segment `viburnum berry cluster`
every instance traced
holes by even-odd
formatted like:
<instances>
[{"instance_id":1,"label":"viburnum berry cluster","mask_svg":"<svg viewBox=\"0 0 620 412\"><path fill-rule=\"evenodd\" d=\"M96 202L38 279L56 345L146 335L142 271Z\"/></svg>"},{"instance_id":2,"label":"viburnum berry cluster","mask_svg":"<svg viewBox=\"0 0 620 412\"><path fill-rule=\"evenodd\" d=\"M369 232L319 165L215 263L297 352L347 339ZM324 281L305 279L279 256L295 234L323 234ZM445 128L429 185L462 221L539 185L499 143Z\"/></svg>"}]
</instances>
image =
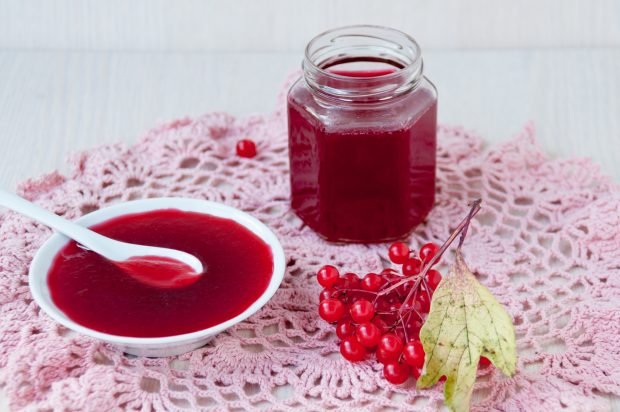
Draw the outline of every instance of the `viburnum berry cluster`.
<instances>
[{"instance_id":1,"label":"viburnum berry cluster","mask_svg":"<svg viewBox=\"0 0 620 412\"><path fill-rule=\"evenodd\" d=\"M340 350L343 357L352 362L362 361L374 352L377 361L383 364L383 374L386 380L394 384L404 383L411 376L417 379L421 374L424 364L425 352L419 338L419 333L429 311L433 293L442 280L442 274L433 267L439 262L444 249L433 243L426 243L418 251L412 250L404 242L396 242L391 245L388 252L389 258L394 264L401 265L401 270L387 269L378 274L369 272L362 279L353 273L340 274L336 267L329 265L323 266L317 273L317 281L323 288L319 297L319 314L322 319L336 325L336 334L341 341ZM484 358L482 365L488 364Z\"/></svg>"}]
</instances>

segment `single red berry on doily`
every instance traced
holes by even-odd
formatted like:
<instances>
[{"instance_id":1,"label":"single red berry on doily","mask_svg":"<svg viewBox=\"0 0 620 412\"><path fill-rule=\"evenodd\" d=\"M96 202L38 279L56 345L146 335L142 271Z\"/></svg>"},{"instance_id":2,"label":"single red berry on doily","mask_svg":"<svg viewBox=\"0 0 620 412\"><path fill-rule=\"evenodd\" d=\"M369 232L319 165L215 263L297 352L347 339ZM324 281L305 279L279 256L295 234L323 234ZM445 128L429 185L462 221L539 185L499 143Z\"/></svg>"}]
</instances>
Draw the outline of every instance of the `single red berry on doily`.
<instances>
[{"instance_id":1,"label":"single red berry on doily","mask_svg":"<svg viewBox=\"0 0 620 412\"><path fill-rule=\"evenodd\" d=\"M405 262L409 255L410 251L408 246L403 242L395 242L389 247L388 254L391 261L396 264L401 264Z\"/></svg>"},{"instance_id":2,"label":"single red berry on doily","mask_svg":"<svg viewBox=\"0 0 620 412\"><path fill-rule=\"evenodd\" d=\"M319 304L319 314L321 318L330 323L334 323L341 319L345 312L345 306L340 300L332 298L323 300Z\"/></svg>"},{"instance_id":3,"label":"single red berry on doily","mask_svg":"<svg viewBox=\"0 0 620 412\"><path fill-rule=\"evenodd\" d=\"M411 276L420 273L421 267L422 267L422 263L419 259L415 258L408 258L404 263L402 267L403 274L406 276Z\"/></svg>"},{"instance_id":4,"label":"single red berry on doily","mask_svg":"<svg viewBox=\"0 0 620 412\"><path fill-rule=\"evenodd\" d=\"M420 249L419 254L421 260L426 263L430 261L435 255L439 250L441 248L437 245L429 242L429 243L424 244Z\"/></svg>"},{"instance_id":5,"label":"single red berry on doily","mask_svg":"<svg viewBox=\"0 0 620 412\"><path fill-rule=\"evenodd\" d=\"M361 280L361 285L362 289L369 291L374 292L378 291L385 282L384 278L374 273L369 273Z\"/></svg>"},{"instance_id":6,"label":"single red berry on doily","mask_svg":"<svg viewBox=\"0 0 620 412\"><path fill-rule=\"evenodd\" d=\"M351 305L350 309L350 313L351 317L354 321L358 323L362 323L370 321L373 317L375 312L374 307L371 302L365 299L360 299Z\"/></svg>"},{"instance_id":7,"label":"single red berry on doily","mask_svg":"<svg viewBox=\"0 0 620 412\"><path fill-rule=\"evenodd\" d=\"M491 365L491 361L488 358L481 356L479 362L479 368L485 368Z\"/></svg>"},{"instance_id":8,"label":"single red berry on doily","mask_svg":"<svg viewBox=\"0 0 620 412\"><path fill-rule=\"evenodd\" d=\"M350 319L348 318L346 319L341 319L338 323L336 327L336 333L339 339L343 340L348 337L354 335L356 331L356 327L352 324Z\"/></svg>"},{"instance_id":9,"label":"single red berry on doily","mask_svg":"<svg viewBox=\"0 0 620 412\"><path fill-rule=\"evenodd\" d=\"M364 346L368 348L371 348L377 345L381 337L381 331L374 323L366 322L359 325L356 330L356 336L358 341Z\"/></svg>"},{"instance_id":10,"label":"single red berry on doily","mask_svg":"<svg viewBox=\"0 0 620 412\"><path fill-rule=\"evenodd\" d=\"M420 341L413 341L408 343L404 346L403 353L403 357L405 362L409 365L415 368L422 368L424 364L425 355L423 347Z\"/></svg>"},{"instance_id":11,"label":"single red berry on doily","mask_svg":"<svg viewBox=\"0 0 620 412\"><path fill-rule=\"evenodd\" d=\"M252 158L256 156L257 152L256 146L255 142L249 139L244 139L237 142L236 147L236 152L238 156L248 158Z\"/></svg>"},{"instance_id":12,"label":"single red berry on doily","mask_svg":"<svg viewBox=\"0 0 620 412\"><path fill-rule=\"evenodd\" d=\"M428 286L433 290L437 288L442 279L442 276L439 271L432 269L427 272L427 273L426 277Z\"/></svg>"},{"instance_id":13,"label":"single red berry on doily","mask_svg":"<svg viewBox=\"0 0 620 412\"><path fill-rule=\"evenodd\" d=\"M317 271L317 280L320 285L326 288L331 288L336 284L339 279L339 273L337 269L333 266L329 265L326 265Z\"/></svg>"},{"instance_id":14,"label":"single red berry on doily","mask_svg":"<svg viewBox=\"0 0 620 412\"><path fill-rule=\"evenodd\" d=\"M392 361L384 364L383 375L387 381L393 384L402 384L408 379L409 375L409 367L405 364L400 363L396 361Z\"/></svg>"},{"instance_id":15,"label":"single red berry on doily","mask_svg":"<svg viewBox=\"0 0 620 412\"><path fill-rule=\"evenodd\" d=\"M366 355L366 350L357 340L354 336L344 338L340 345L340 351L343 357L351 362L355 362L360 361L364 359Z\"/></svg>"}]
</instances>

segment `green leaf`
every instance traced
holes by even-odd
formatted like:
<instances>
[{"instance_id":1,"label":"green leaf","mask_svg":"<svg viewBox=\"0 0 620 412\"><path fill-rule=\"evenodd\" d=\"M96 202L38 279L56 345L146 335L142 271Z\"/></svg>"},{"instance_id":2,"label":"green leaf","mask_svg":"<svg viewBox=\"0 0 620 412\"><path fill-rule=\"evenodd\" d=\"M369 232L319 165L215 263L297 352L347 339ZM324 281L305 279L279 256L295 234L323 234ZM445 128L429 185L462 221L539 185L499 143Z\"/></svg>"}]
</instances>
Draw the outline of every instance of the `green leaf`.
<instances>
[{"instance_id":1,"label":"green leaf","mask_svg":"<svg viewBox=\"0 0 620 412\"><path fill-rule=\"evenodd\" d=\"M418 388L426 388L436 383L441 376L446 376L444 391L445 402L451 411L468 411L480 356L485 356L506 375L512 376L516 368L516 347L514 327L510 316L489 290L479 283L466 265L460 250L456 251L456 263L434 292L428 317L420 332L420 338L426 354L423 374L417 381Z\"/></svg>"}]
</instances>

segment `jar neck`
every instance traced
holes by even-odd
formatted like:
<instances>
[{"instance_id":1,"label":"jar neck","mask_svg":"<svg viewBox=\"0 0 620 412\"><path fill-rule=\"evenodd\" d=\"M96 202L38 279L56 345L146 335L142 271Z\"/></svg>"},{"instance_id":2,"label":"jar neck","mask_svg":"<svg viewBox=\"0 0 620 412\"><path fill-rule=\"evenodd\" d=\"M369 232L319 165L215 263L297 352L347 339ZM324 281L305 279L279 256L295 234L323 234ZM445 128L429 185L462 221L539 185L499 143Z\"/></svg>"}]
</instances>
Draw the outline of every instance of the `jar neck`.
<instances>
[{"instance_id":1,"label":"jar neck","mask_svg":"<svg viewBox=\"0 0 620 412\"><path fill-rule=\"evenodd\" d=\"M413 38L400 31L380 26L358 25L339 28L325 32L312 39L306 48L302 65L305 81L313 92L319 97L347 102L373 102L391 99L415 89L423 77L423 64L420 47Z\"/></svg>"}]
</instances>

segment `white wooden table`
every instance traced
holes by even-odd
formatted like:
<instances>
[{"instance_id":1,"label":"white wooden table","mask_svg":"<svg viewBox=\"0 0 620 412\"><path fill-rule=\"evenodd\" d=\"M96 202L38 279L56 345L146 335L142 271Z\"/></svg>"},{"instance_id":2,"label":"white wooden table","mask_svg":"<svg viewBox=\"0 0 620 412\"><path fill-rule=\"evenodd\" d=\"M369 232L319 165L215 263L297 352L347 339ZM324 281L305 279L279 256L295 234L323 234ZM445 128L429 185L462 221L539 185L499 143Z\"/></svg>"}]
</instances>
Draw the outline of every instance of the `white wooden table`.
<instances>
[{"instance_id":1,"label":"white wooden table","mask_svg":"<svg viewBox=\"0 0 620 412\"><path fill-rule=\"evenodd\" d=\"M374 2L370 0L321 1L300 3L283 0L225 2L190 0L131 1L79 2L75 0L0 2L0 187L13 189L18 181L56 169L67 172L66 154L119 140L130 145L142 132L162 121L219 109L239 115L273 110L280 83L289 71L299 66L303 44L313 34L330 27L355 22L387 24L404 29L419 38L424 48L425 71L439 89L440 123L463 125L478 132L491 144L508 140L529 120L534 120L540 145L552 156L588 156L600 165L603 171L620 183L620 1L519 1L472 0L465 5L455 0ZM620 410L620 402L610 398L611 409Z\"/></svg>"},{"instance_id":2,"label":"white wooden table","mask_svg":"<svg viewBox=\"0 0 620 412\"><path fill-rule=\"evenodd\" d=\"M159 122L185 115L194 115L213 110L223 110L239 115L273 110L280 85L286 74L299 65L300 52L244 53L200 52L27 51L0 50L0 186L11 188L19 181L54 169L67 170L65 160L68 153L107 143L122 141L130 144L146 130ZM620 180L620 49L594 49L533 50L529 49L476 50L429 50L425 52L426 73L437 85L439 92L439 118L442 123L457 124L479 131L489 144L505 141L518 132L526 121L534 120L540 144L553 156L588 156L601 165L602 171Z\"/></svg>"}]
</instances>

